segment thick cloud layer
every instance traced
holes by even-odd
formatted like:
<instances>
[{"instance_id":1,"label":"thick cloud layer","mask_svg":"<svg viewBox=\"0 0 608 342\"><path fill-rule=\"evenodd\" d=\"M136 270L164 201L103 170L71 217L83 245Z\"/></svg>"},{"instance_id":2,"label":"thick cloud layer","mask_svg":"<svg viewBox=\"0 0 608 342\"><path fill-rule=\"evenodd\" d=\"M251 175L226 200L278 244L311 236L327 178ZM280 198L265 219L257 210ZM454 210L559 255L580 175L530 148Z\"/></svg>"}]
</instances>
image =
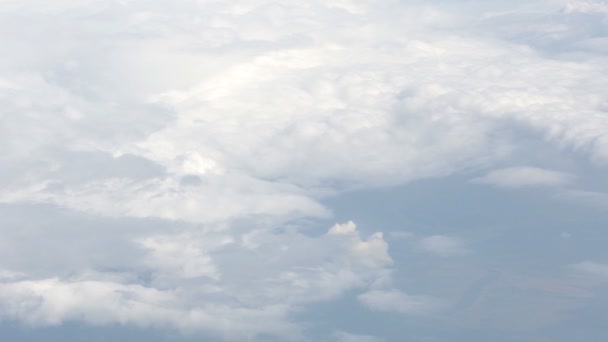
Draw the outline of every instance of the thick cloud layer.
<instances>
[{"instance_id":1,"label":"thick cloud layer","mask_svg":"<svg viewBox=\"0 0 608 342\"><path fill-rule=\"evenodd\" d=\"M531 187L558 188L562 197L605 196L576 178L577 167L547 155L537 156L535 146L575 156L604 170L608 162L608 5L599 1L465 2L380 0L285 1L253 0L214 1L24 1L0 0L0 108L0 200L1 204L0 315L35 325L55 325L68 321L162 327L231 340L310 339L309 331L294 317L310 306L356 293L356 302L374 311L429 316L446 307L440 298L396 288L394 262L381 226L362 232L353 221L337 222L323 200L349 191L399 185L418 180L456 175L470 177L472 183L514 189ZM476 255L461 237L435 232L419 235L411 249L435 257L456 258ZM372 336L332 329L325 338L343 341L377 340ZM602 264L586 261L574 267L590 273L603 273Z\"/></svg>"}]
</instances>

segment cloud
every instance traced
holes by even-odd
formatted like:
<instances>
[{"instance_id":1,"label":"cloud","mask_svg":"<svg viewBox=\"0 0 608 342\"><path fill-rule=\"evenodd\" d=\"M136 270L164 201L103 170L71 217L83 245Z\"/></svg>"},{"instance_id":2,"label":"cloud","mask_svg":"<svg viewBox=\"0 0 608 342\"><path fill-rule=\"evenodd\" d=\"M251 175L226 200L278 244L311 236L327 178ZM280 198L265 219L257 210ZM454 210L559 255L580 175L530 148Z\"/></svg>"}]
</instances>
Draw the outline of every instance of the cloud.
<instances>
[{"instance_id":1,"label":"cloud","mask_svg":"<svg viewBox=\"0 0 608 342\"><path fill-rule=\"evenodd\" d=\"M590 261L585 261L577 264L571 265L571 268L579 272L604 280L608 280L608 265L594 262Z\"/></svg>"},{"instance_id":2,"label":"cloud","mask_svg":"<svg viewBox=\"0 0 608 342\"><path fill-rule=\"evenodd\" d=\"M188 309L174 291L165 291L141 286L99 281L88 281L68 282L55 279L43 279L0 284L0 300L2 304L1 314L6 318L22 320L31 325L57 325L65 321L79 320L90 324L101 325L114 323L129 324L142 327L174 325L186 331L199 331L211 332L229 339L251 339L261 332L277 334L298 333L295 327L281 319L285 312L285 307L269 305L271 306L256 309L234 308L224 305L207 305ZM243 321L236 327L229 323L235 319Z\"/></svg>"},{"instance_id":3,"label":"cloud","mask_svg":"<svg viewBox=\"0 0 608 342\"><path fill-rule=\"evenodd\" d=\"M120 4L77 3L67 2L35 10L27 1L7 7L6 18L17 8L30 15L32 28L17 37L40 43L23 46L9 39L14 56L6 63L4 82L11 95L2 102L11 118L3 133L4 156L13 156L4 163L31 172L25 154L59 170L67 169L63 155L47 155L50 149L104 152L117 158L124 155L136 156L167 171L166 176L124 184L114 180L91 179L89 184L64 184L66 180L35 172L26 179L16 170L12 182L30 190L15 198L15 188L5 190L4 201L44 201L88 211L95 210L105 214L205 221L218 219L219 207L207 207L197 198L215 189L181 191L175 185L183 176L230 177L229 184L243 180L280 180L304 191L334 183L336 188L377 186L449 174L507 156L518 142L503 133L506 120L542 132L548 140L577 148L585 148L601 159L602 133L607 127L601 114L602 92L601 66L590 60L585 67L556 60L547 60L506 40L481 40L473 34L443 37L423 28L443 22L457 27L467 21L467 13L442 12L442 6L420 9L416 3L391 6L389 1L373 9L361 2L316 3L306 8L293 3L275 11L265 3L213 4L186 1L178 7L159 0L146 5L138 1ZM76 33L45 19L44 12L61 13L71 8L66 26L82 27ZM40 60L20 56L39 56L30 45L44 47L59 36L64 44ZM303 198L279 199L271 195L266 199L305 208L314 205ZM98 37L108 47L101 51L83 35ZM394 30L413 29L411 37L394 39ZM227 199L237 207L224 215L235 216L241 209L237 203L250 199ZM149 211L136 204L153 197ZM573 81L594 85L573 89ZM267 209L248 207L242 211L257 213ZM466 71L477 65L486 65L474 73ZM96 202L92 204L88 190L94 191ZM115 29L112 35L101 28L109 26ZM108 78L100 70L115 70ZM68 195L56 190L68 186ZM411 23L400 19L404 15L412 18ZM88 13L100 13L91 21ZM289 20L303 16L310 20ZM339 17L343 25L333 25ZM590 113L580 117L573 112Z\"/></svg>"},{"instance_id":4,"label":"cloud","mask_svg":"<svg viewBox=\"0 0 608 342\"><path fill-rule=\"evenodd\" d=\"M274 233L267 229L243 230L237 228L195 232L190 230L180 233L162 233L135 240L142 248L129 265L98 261L97 270L86 272L77 268L63 273L62 277L47 278L3 270L0 285L0 317L22 320L34 326L56 325L77 319L90 324L100 325L112 323L169 327L187 332L212 334L230 340L255 339L264 334L279 336L298 336L300 329L290 321L292 315L312 303L332 300L353 289L363 289L384 278L392 263L386 243L378 232L366 239L361 238L353 221L330 228L327 233L317 237L309 237L296 232ZM350 227L347 234L334 234L340 227Z\"/></svg>"},{"instance_id":5,"label":"cloud","mask_svg":"<svg viewBox=\"0 0 608 342\"><path fill-rule=\"evenodd\" d=\"M437 255L445 257L463 255L472 252L468 249L467 249L463 240L459 238L441 235L434 235L421 239L418 243L419 247L424 251L428 253Z\"/></svg>"},{"instance_id":6,"label":"cloud","mask_svg":"<svg viewBox=\"0 0 608 342\"><path fill-rule=\"evenodd\" d=\"M373 336L357 334L353 334L342 331L337 331L333 333L333 337L332 341L341 342L378 342L382 341L381 339Z\"/></svg>"},{"instance_id":7,"label":"cloud","mask_svg":"<svg viewBox=\"0 0 608 342\"><path fill-rule=\"evenodd\" d=\"M573 180L571 176L567 174L559 172L533 167L521 166L495 170L483 176L472 180L475 183L485 184L505 188L543 187L561 186L570 184Z\"/></svg>"},{"instance_id":8,"label":"cloud","mask_svg":"<svg viewBox=\"0 0 608 342\"><path fill-rule=\"evenodd\" d=\"M564 191L558 195L558 198L573 202L579 204L581 203L586 204L592 207L596 207L601 209L608 206L608 193L595 191L591 190L582 190L576 189L574 190Z\"/></svg>"},{"instance_id":9,"label":"cloud","mask_svg":"<svg viewBox=\"0 0 608 342\"><path fill-rule=\"evenodd\" d=\"M416 315L422 315L436 312L441 306L440 302L435 298L424 296L411 296L397 290L373 290L364 293L358 296L358 301L373 311L392 312L403 314Z\"/></svg>"},{"instance_id":10,"label":"cloud","mask_svg":"<svg viewBox=\"0 0 608 342\"><path fill-rule=\"evenodd\" d=\"M526 134L556 150L571 151L601 165L608 163L607 73L604 53L606 36L605 5L590 1L514 4L474 1L454 7L450 2L382 1L338 0L277 3L271 0L197 1L58 1L6 0L0 8L0 38L4 45L0 64L0 208L2 212L0 310L4 316L40 325L78 320L93 324L118 323L204 330L226 339L247 340L268 334L284 338L302 333L292 314L316 302L333 300L350 290L366 291L358 300L374 310L407 313L426 311L426 299L395 290L378 290L375 284L387 282L393 263L383 233L360 231L354 222L341 223L315 235L305 225L332 219L323 199L355 189L372 188L494 168L498 164L519 165L531 153L519 135ZM565 185L572 183L566 174L529 167L494 171L477 181L498 186ZM439 235L420 239L421 249L442 256L461 255L468 251L460 239Z\"/></svg>"}]
</instances>

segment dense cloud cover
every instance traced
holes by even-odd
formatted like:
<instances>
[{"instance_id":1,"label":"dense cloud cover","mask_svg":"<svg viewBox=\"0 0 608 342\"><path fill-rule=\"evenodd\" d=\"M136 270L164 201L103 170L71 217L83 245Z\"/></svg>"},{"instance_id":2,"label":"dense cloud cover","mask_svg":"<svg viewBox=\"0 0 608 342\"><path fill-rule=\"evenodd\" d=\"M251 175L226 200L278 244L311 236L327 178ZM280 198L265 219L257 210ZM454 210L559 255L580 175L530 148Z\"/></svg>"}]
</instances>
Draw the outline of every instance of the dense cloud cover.
<instances>
[{"instance_id":1,"label":"dense cloud cover","mask_svg":"<svg viewBox=\"0 0 608 342\"><path fill-rule=\"evenodd\" d=\"M338 218L327 199L348 197L353 191L394 188L418 181L462 176L466 185L504 191L539 190L562 203L583 202L596 209L608 207L608 199L600 175L608 165L608 4L601 1L479 1L319 0L301 1L239 0L222 1L64 0L52 1L0 0L0 249L0 317L37 327L77 321L92 325L119 324L175 330L188 336L208 336L221 340L274 340L383 341L367 332L357 333L301 317L314 314L317 306L346 300L374 315L390 314L417 320L433 320L465 305L467 294L459 300L404 287L401 278L423 275L394 249L416 254L415 264L427 259L446 263L465 258L476 265L492 251L475 249L459 232L409 228L402 222L361 229L354 217ZM573 255L572 260L559 260L561 286L577 287L580 298L607 279L607 255ZM543 281L503 276L504 281L529 287L550 288ZM558 232L564 241L576 233ZM373 210L363 204L356 212Z\"/></svg>"}]
</instances>

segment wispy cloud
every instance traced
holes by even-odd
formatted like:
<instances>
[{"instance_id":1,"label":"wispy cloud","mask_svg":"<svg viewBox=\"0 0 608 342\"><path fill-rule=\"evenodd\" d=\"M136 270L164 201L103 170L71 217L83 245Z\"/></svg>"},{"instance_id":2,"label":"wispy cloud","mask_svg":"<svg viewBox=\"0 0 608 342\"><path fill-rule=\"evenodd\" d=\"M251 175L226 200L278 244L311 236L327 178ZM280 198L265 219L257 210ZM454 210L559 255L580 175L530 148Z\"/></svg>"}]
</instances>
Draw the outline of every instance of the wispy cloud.
<instances>
[{"instance_id":1,"label":"wispy cloud","mask_svg":"<svg viewBox=\"0 0 608 342\"><path fill-rule=\"evenodd\" d=\"M342 331L337 331L333 333L333 341L338 342L379 342L383 341L382 339L369 335L353 334Z\"/></svg>"},{"instance_id":2,"label":"wispy cloud","mask_svg":"<svg viewBox=\"0 0 608 342\"><path fill-rule=\"evenodd\" d=\"M432 297L422 296L412 296L396 290L373 290L357 296L360 302L371 310L376 311L394 312L402 314L421 315L428 314L436 311L440 309L441 305L440 301Z\"/></svg>"},{"instance_id":3,"label":"wispy cloud","mask_svg":"<svg viewBox=\"0 0 608 342\"><path fill-rule=\"evenodd\" d=\"M579 272L604 280L608 280L608 264L604 264L591 261L585 261L569 266L573 269Z\"/></svg>"},{"instance_id":4,"label":"wispy cloud","mask_svg":"<svg viewBox=\"0 0 608 342\"><path fill-rule=\"evenodd\" d=\"M418 243L420 248L424 251L428 253L446 257L451 256L455 256L464 255L472 252L466 247L464 240L459 238L442 235L434 235L428 237L422 238Z\"/></svg>"},{"instance_id":5,"label":"wispy cloud","mask_svg":"<svg viewBox=\"0 0 608 342\"><path fill-rule=\"evenodd\" d=\"M524 166L513 167L491 171L491 172L481 177L473 179L474 183L486 184L498 187L507 188L543 187L561 186L573 183L573 177L565 173L533 167Z\"/></svg>"}]
</instances>

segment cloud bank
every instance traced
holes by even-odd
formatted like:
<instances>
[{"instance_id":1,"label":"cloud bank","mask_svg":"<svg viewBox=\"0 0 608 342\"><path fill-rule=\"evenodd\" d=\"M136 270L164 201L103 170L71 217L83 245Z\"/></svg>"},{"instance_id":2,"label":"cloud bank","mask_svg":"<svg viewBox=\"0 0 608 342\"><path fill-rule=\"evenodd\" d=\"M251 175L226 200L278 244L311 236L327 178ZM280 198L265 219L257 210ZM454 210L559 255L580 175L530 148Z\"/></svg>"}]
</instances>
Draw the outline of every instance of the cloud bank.
<instances>
[{"instance_id":1,"label":"cloud bank","mask_svg":"<svg viewBox=\"0 0 608 342\"><path fill-rule=\"evenodd\" d=\"M502 187L570 185L570 178L560 171L528 167L500 169L506 160L517 166L532 153L519 138L523 133L557 150L573 152L602 167L608 163L608 65L605 53L608 30L606 4L596 1L503 3L473 1L457 6L448 2L334 0L277 2L265 0L204 1L55 1L46 3L8 0L0 2L0 37L4 51L0 61L0 201L3 210L0 273L0 315L35 325L54 325L73 320L94 324L116 323L204 332L226 340L261 339L269 335L282 339L306 339L306 333L292 317L314 303L332 301L354 290L360 303L371 310L411 314L428 313L432 296L414 296L392 286L393 258L379 226L368 235L351 222L308 229L317 222L333 218L322 199L350 191L403 184L417 180L494 170L476 181ZM419 243L426 252L451 257L469 252L460 239L433 234ZM337 340L373 340L372 336L357 337L337 332ZM53 217L54 223L34 221L34 216Z\"/></svg>"}]
</instances>

